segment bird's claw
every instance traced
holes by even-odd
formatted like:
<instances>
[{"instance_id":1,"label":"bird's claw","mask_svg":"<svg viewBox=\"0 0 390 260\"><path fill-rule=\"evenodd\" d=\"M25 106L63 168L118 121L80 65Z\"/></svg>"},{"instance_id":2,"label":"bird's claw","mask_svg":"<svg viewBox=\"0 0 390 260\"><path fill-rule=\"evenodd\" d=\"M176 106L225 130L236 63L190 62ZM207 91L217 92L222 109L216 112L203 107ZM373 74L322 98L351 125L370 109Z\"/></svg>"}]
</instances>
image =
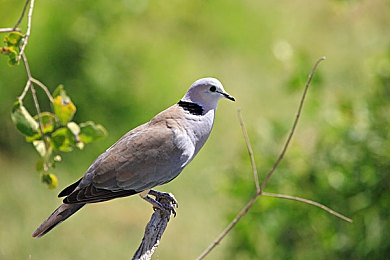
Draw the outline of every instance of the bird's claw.
<instances>
[{"instance_id":1,"label":"bird's claw","mask_svg":"<svg viewBox=\"0 0 390 260\"><path fill-rule=\"evenodd\" d=\"M145 200L152 204L154 209L159 209L165 211L169 216L172 212L175 218L176 212L175 208L179 207L178 206L178 203L173 194L169 193L161 192L153 190L150 190L148 194L153 196L157 199L154 199L148 196L144 197Z\"/></svg>"}]
</instances>

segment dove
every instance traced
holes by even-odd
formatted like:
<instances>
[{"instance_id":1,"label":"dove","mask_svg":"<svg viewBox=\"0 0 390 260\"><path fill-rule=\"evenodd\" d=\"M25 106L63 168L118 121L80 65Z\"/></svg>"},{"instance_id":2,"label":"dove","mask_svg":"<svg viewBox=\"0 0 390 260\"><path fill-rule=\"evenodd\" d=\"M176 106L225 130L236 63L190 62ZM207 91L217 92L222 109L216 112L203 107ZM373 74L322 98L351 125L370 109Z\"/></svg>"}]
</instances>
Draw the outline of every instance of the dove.
<instances>
[{"instance_id":1,"label":"dove","mask_svg":"<svg viewBox=\"0 0 390 260\"><path fill-rule=\"evenodd\" d=\"M170 196L173 204L177 204L174 198L167 193L158 192L151 188L170 182L176 178L193 159L204 145L210 134L213 127L218 101L223 98L235 101L235 99L225 91L220 81L214 78L203 78L194 82L180 101L176 104L159 113L148 122L141 125L128 132L96 159L87 170L85 174L81 179L67 187L59 193L58 197L64 197L63 202L35 231L31 236L36 237L41 237L89 203L96 203L137 194L157 208L166 209L167 207L158 202L158 197ZM173 208L168 208L174 213ZM150 195L156 197L154 200Z\"/></svg>"}]
</instances>

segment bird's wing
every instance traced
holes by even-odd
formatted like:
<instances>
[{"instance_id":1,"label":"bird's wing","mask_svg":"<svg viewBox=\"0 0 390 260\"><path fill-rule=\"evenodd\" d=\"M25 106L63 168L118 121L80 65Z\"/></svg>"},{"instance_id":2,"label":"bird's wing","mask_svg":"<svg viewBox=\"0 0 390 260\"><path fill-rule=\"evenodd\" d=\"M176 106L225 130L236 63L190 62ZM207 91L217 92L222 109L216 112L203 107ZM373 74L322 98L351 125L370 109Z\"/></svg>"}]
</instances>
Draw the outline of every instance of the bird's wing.
<instances>
[{"instance_id":1,"label":"bird's wing","mask_svg":"<svg viewBox=\"0 0 390 260\"><path fill-rule=\"evenodd\" d=\"M168 182L177 176L192 157L195 149L186 131L178 124L176 119L169 119L152 121L137 128L131 131L123 137L103 154L99 156L89 169L77 188L63 200L67 203L80 203L97 202L130 195L143 191Z\"/></svg>"}]
</instances>

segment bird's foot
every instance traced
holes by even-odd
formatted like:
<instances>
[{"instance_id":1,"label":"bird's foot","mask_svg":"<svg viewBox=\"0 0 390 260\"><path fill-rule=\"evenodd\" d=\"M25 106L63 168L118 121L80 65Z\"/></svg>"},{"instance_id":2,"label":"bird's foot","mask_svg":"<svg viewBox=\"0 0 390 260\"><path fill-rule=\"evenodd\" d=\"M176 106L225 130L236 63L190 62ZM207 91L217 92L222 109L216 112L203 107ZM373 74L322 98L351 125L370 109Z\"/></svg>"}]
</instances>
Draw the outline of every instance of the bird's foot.
<instances>
[{"instance_id":1,"label":"bird's foot","mask_svg":"<svg viewBox=\"0 0 390 260\"><path fill-rule=\"evenodd\" d=\"M165 211L169 216L172 212L175 218L176 214L175 208L179 207L178 206L178 203L173 194L169 193L161 192L153 190L149 190L148 194L155 197L155 199L154 199L147 195L145 196L140 196L144 199L150 203L151 203L154 209L159 209Z\"/></svg>"}]
</instances>

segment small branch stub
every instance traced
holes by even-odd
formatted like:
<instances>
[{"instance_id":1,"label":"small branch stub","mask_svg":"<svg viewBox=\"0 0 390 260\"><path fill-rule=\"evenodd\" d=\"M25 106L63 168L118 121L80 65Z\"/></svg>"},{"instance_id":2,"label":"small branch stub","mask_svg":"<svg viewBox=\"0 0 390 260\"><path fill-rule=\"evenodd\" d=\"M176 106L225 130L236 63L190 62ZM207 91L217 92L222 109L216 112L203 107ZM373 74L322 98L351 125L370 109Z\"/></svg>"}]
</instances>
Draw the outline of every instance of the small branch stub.
<instances>
[{"instance_id":1,"label":"small branch stub","mask_svg":"<svg viewBox=\"0 0 390 260\"><path fill-rule=\"evenodd\" d=\"M159 245L159 243L164 232L170 219L171 211L157 208L156 208L150 220L146 226L144 236L141 243L139 247L132 258L132 260L147 260L151 259L152 255ZM171 209L177 206L173 201L175 201L174 198L164 197L159 197L155 199L163 205L167 205L167 208Z\"/></svg>"}]
</instances>

